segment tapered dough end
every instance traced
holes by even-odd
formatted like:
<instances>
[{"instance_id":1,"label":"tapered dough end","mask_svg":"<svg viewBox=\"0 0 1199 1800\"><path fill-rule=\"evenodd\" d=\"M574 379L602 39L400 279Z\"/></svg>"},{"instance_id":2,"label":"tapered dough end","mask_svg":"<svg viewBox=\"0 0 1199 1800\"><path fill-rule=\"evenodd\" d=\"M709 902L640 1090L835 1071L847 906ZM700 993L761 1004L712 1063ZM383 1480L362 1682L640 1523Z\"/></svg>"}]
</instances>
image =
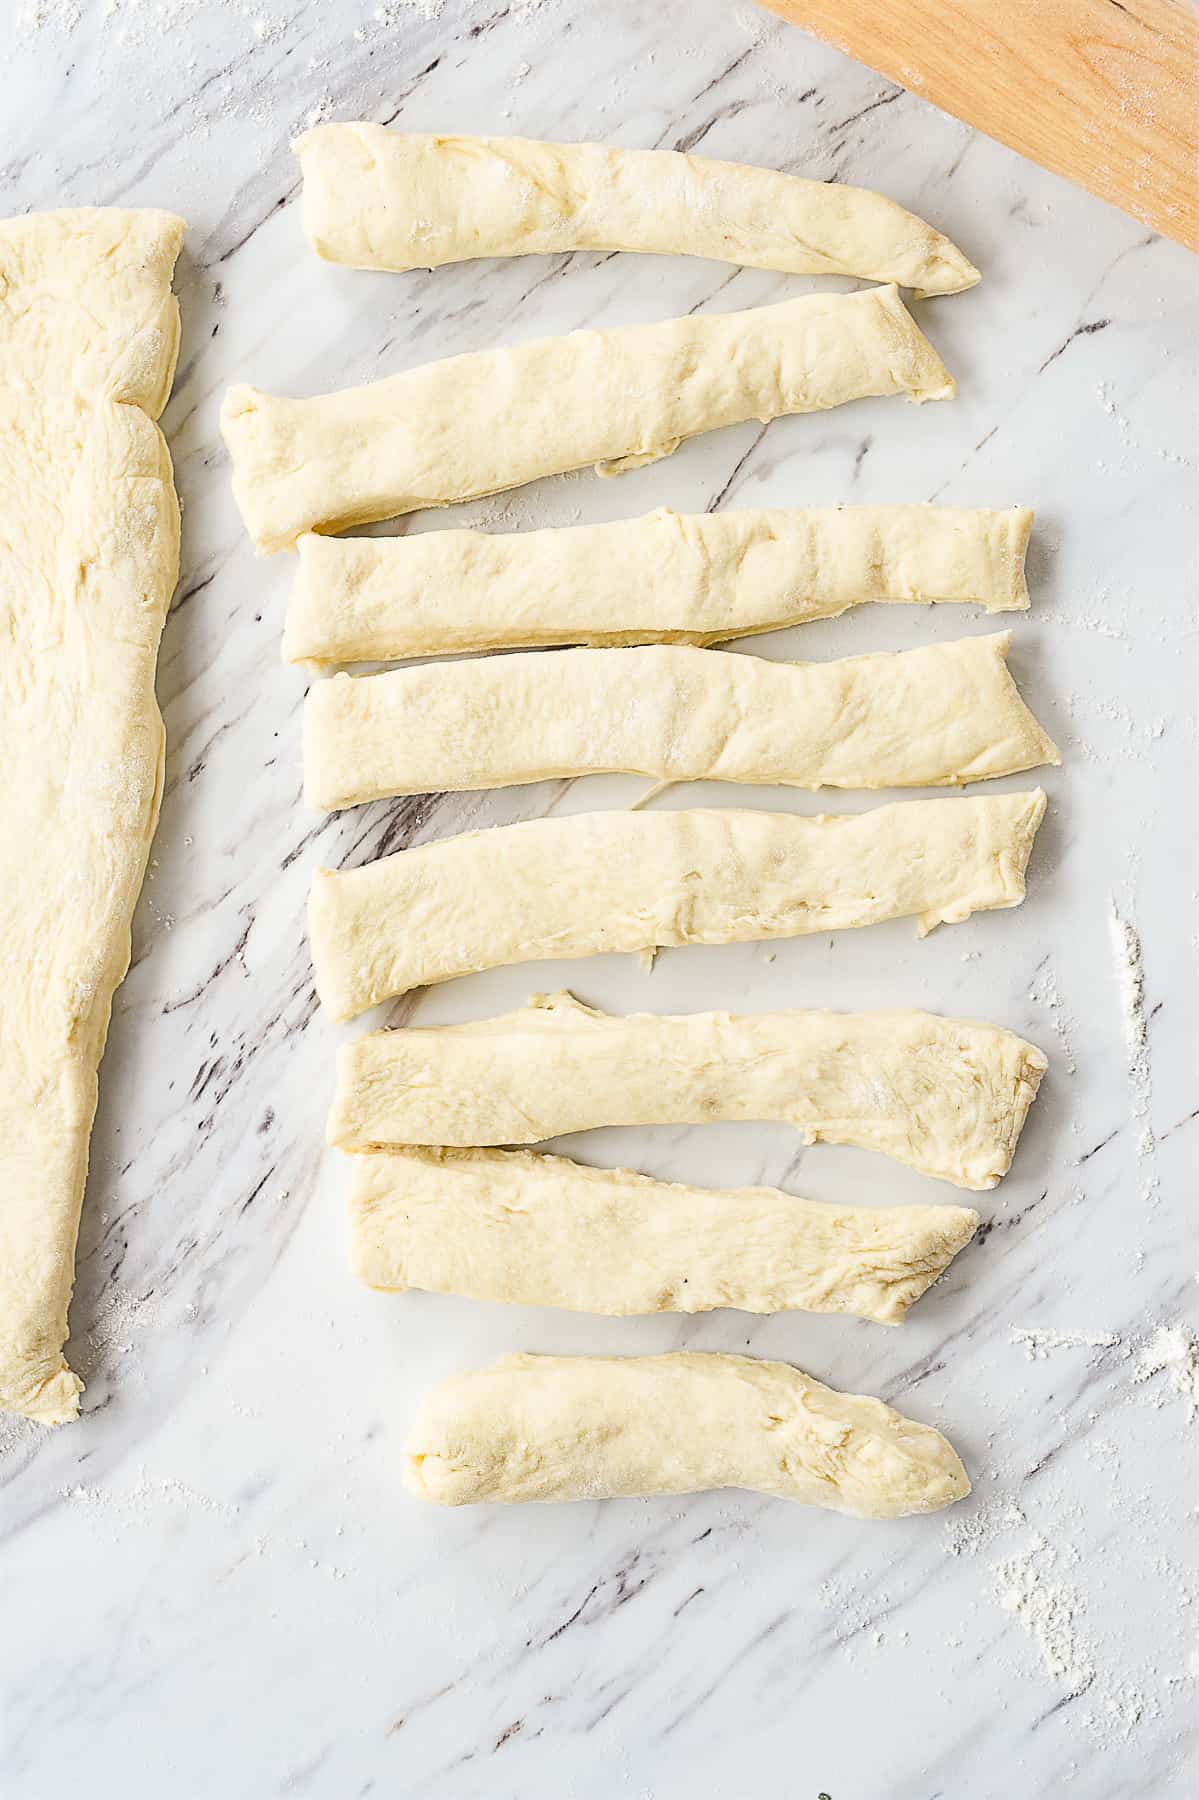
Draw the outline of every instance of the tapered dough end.
<instances>
[{"instance_id":1,"label":"tapered dough end","mask_svg":"<svg viewBox=\"0 0 1199 1800\"><path fill-rule=\"evenodd\" d=\"M968 290L980 282L981 273L950 240L938 232L935 236L935 255L931 258L925 271L923 284L914 290L917 298L922 299L955 294Z\"/></svg>"},{"instance_id":2,"label":"tapered dough end","mask_svg":"<svg viewBox=\"0 0 1199 1800\"><path fill-rule=\"evenodd\" d=\"M8 1413L26 1417L40 1424L54 1426L74 1421L79 1415L79 1400L84 1384L69 1368L64 1358L59 1353L54 1371L18 1393L0 1389L0 1414ZM0 1362L7 1363L2 1351L0 1351Z\"/></svg>"},{"instance_id":3,"label":"tapered dough end","mask_svg":"<svg viewBox=\"0 0 1199 1800\"><path fill-rule=\"evenodd\" d=\"M893 1518L940 1510L969 1494L970 1480L954 1449L937 1430L905 1417L875 1398L836 1392L788 1364L714 1353L679 1353L661 1356L596 1358L513 1354L491 1367L452 1378L426 1394L405 1447L404 1484L418 1498L440 1505L542 1502L691 1493L711 1488L738 1487L864 1518Z\"/></svg>"},{"instance_id":4,"label":"tapered dough end","mask_svg":"<svg viewBox=\"0 0 1199 1800\"><path fill-rule=\"evenodd\" d=\"M1023 900L1026 869L1037 833L1047 809L1047 794L1042 788L1038 787L1028 793L1006 797L1017 803L1014 808L1014 825L1012 841L1005 860L1006 866L1014 885L1018 880L1019 894L1009 903L1014 905Z\"/></svg>"},{"instance_id":5,"label":"tapered dough end","mask_svg":"<svg viewBox=\"0 0 1199 1800\"><path fill-rule=\"evenodd\" d=\"M980 1191L993 1189L1009 1170L1029 1112L1037 1096L1041 1082L1048 1068L1048 1059L1041 1049L1025 1040L1020 1040L1020 1057L1015 1086L1007 1116L1007 1133L996 1163L985 1179L968 1184Z\"/></svg>"},{"instance_id":6,"label":"tapered dough end","mask_svg":"<svg viewBox=\"0 0 1199 1800\"><path fill-rule=\"evenodd\" d=\"M901 1325L911 1308L945 1272L956 1257L974 1237L981 1222L979 1214L972 1208L949 1205L914 1209L920 1213L922 1229L913 1242L909 1258L912 1268L905 1278L888 1289L886 1302L869 1315L874 1322L890 1326Z\"/></svg>"},{"instance_id":7,"label":"tapered dough end","mask_svg":"<svg viewBox=\"0 0 1199 1800\"><path fill-rule=\"evenodd\" d=\"M1026 571L1026 556L1035 519L1034 509L1023 507L1012 507L1003 515L1007 528L1003 546L1010 584L1010 592L1002 602L988 605L988 610L1029 610L1030 602Z\"/></svg>"},{"instance_id":8,"label":"tapered dough end","mask_svg":"<svg viewBox=\"0 0 1199 1800\"><path fill-rule=\"evenodd\" d=\"M964 896L950 905L917 916L917 932L922 939L939 924L963 922L976 911L1011 909L1023 903L1026 891L1025 875L1033 844L1047 807L1047 794L1039 787L1028 792L993 797L990 803L998 826L990 847L990 885Z\"/></svg>"},{"instance_id":9,"label":"tapered dough end","mask_svg":"<svg viewBox=\"0 0 1199 1800\"><path fill-rule=\"evenodd\" d=\"M1019 772L1041 766L1061 766L1062 759L1059 749L1024 702L1015 681L1007 667L1007 662L1014 636L1010 628L988 639L976 640L988 645L992 654L1003 669L1014 705L1018 708L1025 736L1024 751L1020 769L1010 772Z\"/></svg>"},{"instance_id":10,"label":"tapered dough end","mask_svg":"<svg viewBox=\"0 0 1199 1800\"><path fill-rule=\"evenodd\" d=\"M931 343L921 331L903 303L897 285L889 284L876 290L874 297L887 317L896 379L911 401L921 404L927 401L956 398L957 383Z\"/></svg>"}]
</instances>

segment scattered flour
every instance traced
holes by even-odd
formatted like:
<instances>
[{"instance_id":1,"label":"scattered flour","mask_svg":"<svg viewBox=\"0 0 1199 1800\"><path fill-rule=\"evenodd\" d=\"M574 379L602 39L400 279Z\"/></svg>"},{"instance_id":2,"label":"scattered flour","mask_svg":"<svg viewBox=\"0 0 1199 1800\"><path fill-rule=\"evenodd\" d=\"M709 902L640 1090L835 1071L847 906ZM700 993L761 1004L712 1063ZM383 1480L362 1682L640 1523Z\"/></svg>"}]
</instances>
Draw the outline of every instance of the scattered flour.
<instances>
[{"instance_id":1,"label":"scattered flour","mask_svg":"<svg viewBox=\"0 0 1199 1800\"><path fill-rule=\"evenodd\" d=\"M1115 1332L1082 1331L1047 1327L1011 1327L1011 1341L1024 1349L1029 1360L1045 1360L1052 1352L1084 1348L1101 1352L1118 1351L1124 1360L1134 1360L1133 1384L1138 1387L1164 1374L1168 1383L1154 1394L1151 1402L1157 1409L1166 1405L1171 1397L1185 1399L1191 1421L1199 1417L1199 1338L1186 1323L1159 1323L1148 1336L1125 1335ZM1096 1443L1096 1454L1102 1448Z\"/></svg>"},{"instance_id":2,"label":"scattered flour","mask_svg":"<svg viewBox=\"0 0 1199 1800\"><path fill-rule=\"evenodd\" d=\"M1020 1328L1012 1327L1012 1340L1024 1348L1029 1360L1044 1360L1054 1351L1066 1349L1089 1348L1104 1350L1118 1346L1121 1340L1118 1334L1103 1332L1085 1332L1047 1328Z\"/></svg>"},{"instance_id":3,"label":"scattered flour","mask_svg":"<svg viewBox=\"0 0 1199 1800\"><path fill-rule=\"evenodd\" d=\"M445 0L385 0L385 4L378 6L373 14L375 23L391 30L406 16L415 16L425 21L436 19L443 11Z\"/></svg>"},{"instance_id":4,"label":"scattered flour","mask_svg":"<svg viewBox=\"0 0 1199 1800\"><path fill-rule=\"evenodd\" d=\"M100 1298L94 1317L88 1329L89 1349L94 1357L110 1352L120 1355L128 1354L133 1348L136 1338L146 1327L155 1324L156 1306L152 1296L140 1296L116 1283L110 1283Z\"/></svg>"},{"instance_id":5,"label":"scattered flour","mask_svg":"<svg viewBox=\"0 0 1199 1800\"><path fill-rule=\"evenodd\" d=\"M181 1507L232 1522L240 1512L240 1507L217 1500L174 1478L150 1478L143 1467L134 1486L126 1489L105 1489L95 1485L75 1484L61 1489L61 1498L75 1505L122 1512L144 1520L155 1509L165 1505Z\"/></svg>"},{"instance_id":6,"label":"scattered flour","mask_svg":"<svg viewBox=\"0 0 1199 1800\"><path fill-rule=\"evenodd\" d=\"M1190 1421L1199 1416L1199 1339L1183 1324L1163 1325L1158 1326L1153 1335L1139 1350L1135 1380L1140 1384L1166 1374L1174 1396L1186 1400ZM1165 1405L1168 1395L1162 1394L1153 1403L1158 1406Z\"/></svg>"},{"instance_id":7,"label":"scattered flour","mask_svg":"<svg viewBox=\"0 0 1199 1800\"><path fill-rule=\"evenodd\" d=\"M989 1503L977 1504L969 1511L956 1510L944 1526L944 1547L947 1554L957 1557L974 1557L1004 1531L1025 1526L1027 1521L1023 1510L1013 1498L1007 1496Z\"/></svg>"},{"instance_id":8,"label":"scattered flour","mask_svg":"<svg viewBox=\"0 0 1199 1800\"><path fill-rule=\"evenodd\" d=\"M1038 624L1050 624L1122 641L1129 641L1130 632L1097 615L1074 614L1066 615L1047 609L1038 609Z\"/></svg>"},{"instance_id":9,"label":"scattered flour","mask_svg":"<svg viewBox=\"0 0 1199 1800\"><path fill-rule=\"evenodd\" d=\"M1029 998L1049 1011L1051 1024L1063 1051L1067 1072L1072 1075L1076 1073L1077 1067L1073 1051L1072 1035L1055 974L1047 956L1037 970L1029 990Z\"/></svg>"},{"instance_id":10,"label":"scattered flour","mask_svg":"<svg viewBox=\"0 0 1199 1800\"><path fill-rule=\"evenodd\" d=\"M1134 1121L1137 1129L1137 1155L1141 1171L1141 1199L1151 1201L1157 1197L1158 1182L1154 1167L1156 1143L1151 1121L1152 1103L1152 1080L1144 963L1140 936L1131 921L1123 917L1113 901L1109 923L1122 1004L1128 1071Z\"/></svg>"},{"instance_id":11,"label":"scattered flour","mask_svg":"<svg viewBox=\"0 0 1199 1800\"><path fill-rule=\"evenodd\" d=\"M1047 1676L1071 1695L1082 1694L1095 1682L1097 1671L1093 1653L1077 1629L1076 1619L1085 1609L1085 1599L1074 1586L1055 1577L1062 1553L1038 1532L1024 1549L993 1567L993 1595L1004 1611L1014 1615L1035 1644ZM1073 1554L1065 1560L1077 1560Z\"/></svg>"},{"instance_id":12,"label":"scattered flour","mask_svg":"<svg viewBox=\"0 0 1199 1800\"><path fill-rule=\"evenodd\" d=\"M1199 1518L1183 1456L1190 1456L1184 1433L1173 1431L1168 1449L1179 1461L1179 1477L1163 1498L1143 1487L1144 1446L1125 1463L1114 1437L1091 1435L1106 1415L1138 1404L1160 1409L1181 1398L1191 1421L1199 1417L1199 1339L1188 1323L1164 1322L1139 1332L1083 1331L1050 1327L1012 1327L1011 1337L1032 1360L1083 1348L1110 1362L1111 1390L1102 1406L1085 1414L1089 1432L1080 1447L1091 1469L1081 1488L1046 1482L1042 1460L1029 1473L1036 1485L1010 1486L1010 1472L994 1467L989 1478L1008 1485L992 1499L948 1519L942 1545L953 1558L976 1558L1006 1532L1020 1531L1018 1546L989 1563L988 1597L1016 1622L1035 1650L1040 1681L1067 1706L1070 1725L1101 1747L1121 1744L1188 1693L1199 1674L1199 1575L1158 1551L1164 1534L1176 1532L1182 1517ZM1120 1529L1099 1528L1104 1555L1128 1556L1120 1586L1135 1580L1156 1628L1147 1644L1130 1656L1123 1613L1113 1612L1102 1574L1088 1591L1078 1542L1093 1531L1095 1508L1108 1509Z\"/></svg>"}]
</instances>

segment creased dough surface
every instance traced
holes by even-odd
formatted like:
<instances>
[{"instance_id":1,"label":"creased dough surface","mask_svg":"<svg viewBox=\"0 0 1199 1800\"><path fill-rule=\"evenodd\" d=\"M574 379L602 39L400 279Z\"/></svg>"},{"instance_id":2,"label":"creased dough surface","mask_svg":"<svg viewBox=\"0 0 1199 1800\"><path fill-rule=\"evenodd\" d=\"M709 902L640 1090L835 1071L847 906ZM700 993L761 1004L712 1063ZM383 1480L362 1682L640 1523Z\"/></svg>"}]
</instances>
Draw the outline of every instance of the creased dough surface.
<instances>
[{"instance_id":1,"label":"creased dough surface","mask_svg":"<svg viewBox=\"0 0 1199 1800\"><path fill-rule=\"evenodd\" d=\"M1006 1173L1047 1063L1041 1050L1001 1027L912 1011L842 1013L817 1010L735 1016L726 1013L605 1015L564 993L536 996L523 1008L496 1018L454 1026L410 1027L367 1034L341 1047L328 1140L346 1151L405 1144L476 1146L537 1143L566 1133L612 1125L696 1124L718 1121L780 1121L797 1127L809 1144L824 1140L879 1151L924 1173L975 1191L989 1189Z\"/></svg>"},{"instance_id":2,"label":"creased dough surface","mask_svg":"<svg viewBox=\"0 0 1199 1800\"><path fill-rule=\"evenodd\" d=\"M325 812L392 795L487 788L609 771L638 773L666 783L700 780L864 789L965 784L1061 761L1056 748L1025 705L1006 666L1011 633L821 663L778 663L754 656L678 646L531 653L417 667L355 678L342 674L310 687L304 710L305 796L309 805Z\"/></svg>"},{"instance_id":3,"label":"creased dough surface","mask_svg":"<svg viewBox=\"0 0 1199 1800\"><path fill-rule=\"evenodd\" d=\"M222 430L232 458L234 494L253 541L264 553L292 547L304 531L336 529L501 491L545 476L591 465L609 475L665 457L692 435L751 419L817 411L867 396L904 395L916 401L953 397L955 383L890 286L846 296L813 295L741 313L701 315L603 331L584 331L432 363L363 387L301 401L277 397L245 385L229 389L222 410Z\"/></svg>"},{"instance_id":4,"label":"creased dough surface","mask_svg":"<svg viewBox=\"0 0 1199 1800\"><path fill-rule=\"evenodd\" d=\"M386 660L467 651L579 643L597 646L658 642L709 644L839 614L867 602L973 602L993 612L1023 610L1030 604L1023 565L1033 517L1029 511L911 506L750 510L684 516L667 509L614 523L507 533L444 529L391 538L329 538L307 532L298 541L299 567L289 600L284 642L285 658L318 663Z\"/></svg>"},{"instance_id":5,"label":"creased dough surface","mask_svg":"<svg viewBox=\"0 0 1199 1800\"><path fill-rule=\"evenodd\" d=\"M157 818L162 785L163 729L153 690L157 648L178 565L178 513L167 446L154 423L168 395L178 345L178 314L171 283L183 222L163 212L77 209L0 222L0 675L0 931L7 973L0 987L0 1408L54 1424L76 1416L81 1385L62 1355L101 1057L114 993L129 963L131 919Z\"/></svg>"},{"instance_id":6,"label":"creased dough surface","mask_svg":"<svg viewBox=\"0 0 1199 1800\"><path fill-rule=\"evenodd\" d=\"M871 191L675 152L510 138L398 133L371 122L319 125L294 141L304 177L303 210L305 232L318 255L360 269L406 271L476 258L589 250L685 254L789 273L846 275L898 283L926 295L958 292L977 283L980 274L947 238L891 200Z\"/></svg>"},{"instance_id":7,"label":"creased dough surface","mask_svg":"<svg viewBox=\"0 0 1199 1800\"><path fill-rule=\"evenodd\" d=\"M922 936L942 922L961 922L975 911L1018 906L1025 894L1024 871L1046 803L1042 789L993 796L915 801L879 807L863 814L802 816L737 809L590 813L477 831L393 854L350 872L316 871L309 902L309 927L318 994L336 1018L348 1018L394 995L482 969L540 959L789 937L915 916Z\"/></svg>"},{"instance_id":8,"label":"creased dough surface","mask_svg":"<svg viewBox=\"0 0 1199 1800\"><path fill-rule=\"evenodd\" d=\"M847 1207L816 1203L763 1187L719 1191L657 1181L629 1171L588 1168L563 1158L517 1150L405 1149L353 1158L350 1203L352 1257L355 1271L369 1286L394 1291L421 1289L477 1299L619 1316L732 1308L764 1314L796 1309L849 1315L896 1326L976 1232L979 1215L962 1206Z\"/></svg>"},{"instance_id":9,"label":"creased dough surface","mask_svg":"<svg viewBox=\"0 0 1199 1800\"><path fill-rule=\"evenodd\" d=\"M491 1502L557 1501L690 1493L708 1488L739 1487L861 1517L888 1518L938 1510L967 1495L971 1484L955 1452L939 1431L901 1416L878 1399L837 1392L787 1364L721 1354L685 1353L642 1357L559 1357L518 1354L444 1382L426 1394L405 1445L405 1483L419 1498L445 1505Z\"/></svg>"}]
</instances>

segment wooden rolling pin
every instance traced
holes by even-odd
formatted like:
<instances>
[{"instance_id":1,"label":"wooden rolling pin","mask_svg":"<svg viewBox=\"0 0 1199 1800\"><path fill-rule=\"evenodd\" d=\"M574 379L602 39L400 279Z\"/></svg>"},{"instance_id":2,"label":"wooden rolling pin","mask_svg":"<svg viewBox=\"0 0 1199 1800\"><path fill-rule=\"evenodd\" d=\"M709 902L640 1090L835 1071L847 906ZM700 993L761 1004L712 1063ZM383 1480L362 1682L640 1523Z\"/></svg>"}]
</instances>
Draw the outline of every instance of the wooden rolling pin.
<instances>
[{"instance_id":1,"label":"wooden rolling pin","mask_svg":"<svg viewBox=\"0 0 1199 1800\"><path fill-rule=\"evenodd\" d=\"M764 0L773 11L985 133L1120 208L1170 238L1199 252L1199 7L1191 0Z\"/></svg>"}]
</instances>

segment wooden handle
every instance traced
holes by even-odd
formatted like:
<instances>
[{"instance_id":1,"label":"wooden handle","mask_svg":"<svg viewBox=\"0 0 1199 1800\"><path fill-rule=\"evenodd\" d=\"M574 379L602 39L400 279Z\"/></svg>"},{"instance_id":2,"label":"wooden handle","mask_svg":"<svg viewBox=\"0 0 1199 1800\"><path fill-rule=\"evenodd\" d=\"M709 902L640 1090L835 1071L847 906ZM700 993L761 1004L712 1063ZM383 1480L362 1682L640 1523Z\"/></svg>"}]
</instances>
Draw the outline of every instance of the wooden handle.
<instances>
[{"instance_id":1,"label":"wooden handle","mask_svg":"<svg viewBox=\"0 0 1199 1800\"><path fill-rule=\"evenodd\" d=\"M1189 0L764 0L772 10L985 133L1128 212L1168 237L1199 252L1199 9Z\"/></svg>"}]
</instances>

